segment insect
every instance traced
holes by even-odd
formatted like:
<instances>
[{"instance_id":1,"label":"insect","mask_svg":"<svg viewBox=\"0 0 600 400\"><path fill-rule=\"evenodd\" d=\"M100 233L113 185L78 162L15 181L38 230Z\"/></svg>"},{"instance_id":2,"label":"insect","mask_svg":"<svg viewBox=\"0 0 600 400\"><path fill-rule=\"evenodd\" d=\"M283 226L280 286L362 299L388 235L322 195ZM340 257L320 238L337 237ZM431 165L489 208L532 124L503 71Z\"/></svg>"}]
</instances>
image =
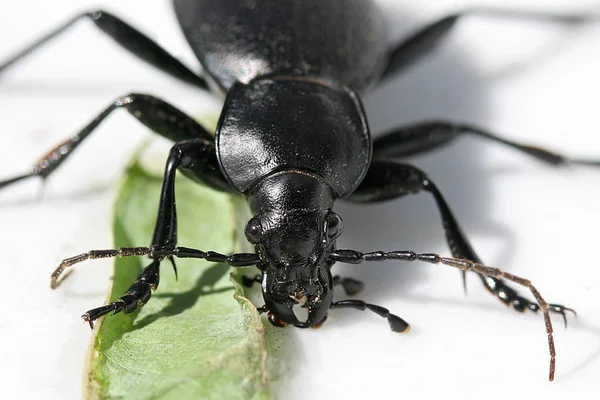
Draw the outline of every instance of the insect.
<instances>
[{"instance_id":1,"label":"insect","mask_svg":"<svg viewBox=\"0 0 600 400\"><path fill-rule=\"evenodd\" d=\"M64 260L52 275L52 287L57 287L66 268L87 259L121 256L149 256L152 262L117 302L87 311L83 318L90 323L108 313L131 312L148 301L158 285L160 263L166 259L174 265L174 258L201 258L238 267L257 265L262 273L245 283L261 282L265 306L260 308L274 325L320 326L330 309L349 308L372 311L387 319L393 331L406 332L409 324L383 307L356 300L332 301L334 286L339 284L350 295L362 288L360 282L331 275L334 262L357 263L390 259L439 263L478 273L484 284L495 296L519 310L543 311L549 338L551 359L550 380L554 375L554 348L549 311L564 315L568 308L546 302L528 280L483 265L466 238L434 182L421 170L398 160L404 156L440 147L462 134L472 134L499 142L550 164L598 165L597 161L572 159L539 148L515 143L475 127L439 121L395 129L372 142L359 95L407 67L442 41L464 14L450 15L424 28L396 46L389 48L384 41L383 19L378 9L368 1L352 1L344 6L309 0L287 8L273 1L253 2L174 0L174 5L181 27L206 72L206 77L197 75L120 18L105 11L94 11L77 17L0 66L1 72L80 19L88 19L130 52L167 73L200 89L222 91L228 95L215 137L182 112L158 98L136 93L118 98L81 131L43 156L31 172L0 182L0 188L31 177L48 178L109 114L121 107L157 133L176 142L168 158L155 232L150 247L95 250ZM336 249L336 240L342 232L342 218L333 211L333 203L340 199L363 203L393 199L417 192L430 192L438 206L453 259L407 251L369 252ZM246 225L246 235L257 253L226 255L177 246L174 180L176 170L219 190L239 193L247 198L254 216ZM582 23L586 17L486 10L477 13L569 23ZM529 288L536 302L523 298L504 281L508 280ZM299 305L308 310L307 318L301 321L295 310Z\"/></svg>"}]
</instances>

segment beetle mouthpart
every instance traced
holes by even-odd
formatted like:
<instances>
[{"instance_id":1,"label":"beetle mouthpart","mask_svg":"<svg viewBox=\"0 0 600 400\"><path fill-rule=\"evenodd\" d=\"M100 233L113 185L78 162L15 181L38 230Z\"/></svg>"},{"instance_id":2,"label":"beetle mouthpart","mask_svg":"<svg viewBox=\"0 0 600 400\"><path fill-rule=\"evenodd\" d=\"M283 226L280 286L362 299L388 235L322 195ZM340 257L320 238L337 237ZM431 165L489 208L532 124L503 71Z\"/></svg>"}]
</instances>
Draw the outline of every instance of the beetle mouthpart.
<instances>
[{"instance_id":1,"label":"beetle mouthpart","mask_svg":"<svg viewBox=\"0 0 600 400\"><path fill-rule=\"evenodd\" d=\"M292 307L292 310L297 319L300 323L304 324L308 321L309 313L308 304L307 306L308 299L306 295L299 298L295 298L296 302Z\"/></svg>"}]
</instances>

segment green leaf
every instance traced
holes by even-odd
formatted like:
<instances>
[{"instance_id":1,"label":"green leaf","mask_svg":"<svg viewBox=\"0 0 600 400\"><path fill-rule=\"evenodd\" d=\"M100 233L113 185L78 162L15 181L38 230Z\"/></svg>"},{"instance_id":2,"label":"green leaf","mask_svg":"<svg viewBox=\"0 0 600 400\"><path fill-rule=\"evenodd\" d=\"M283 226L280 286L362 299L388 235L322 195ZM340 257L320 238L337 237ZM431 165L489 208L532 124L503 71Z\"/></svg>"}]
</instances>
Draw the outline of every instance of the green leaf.
<instances>
[{"instance_id":1,"label":"green leaf","mask_svg":"<svg viewBox=\"0 0 600 400\"><path fill-rule=\"evenodd\" d=\"M89 357L86 391L87 398L159 399L267 399L267 354L264 337L264 329L255 307L243 295L242 287L232 279L231 270L227 265L211 263L200 260L176 260L179 276L178 282L168 261L162 262L160 285L148 303L133 314L108 315L98 326ZM183 246L217 251L226 254L236 251L236 220L242 202L178 176L176 187L178 221L178 243ZM144 171L137 156L128 170L115 206L114 234L116 247L146 245L150 241L156 217L162 179ZM113 301L123 294L149 260L141 257L116 259L113 284L108 301Z\"/></svg>"}]
</instances>

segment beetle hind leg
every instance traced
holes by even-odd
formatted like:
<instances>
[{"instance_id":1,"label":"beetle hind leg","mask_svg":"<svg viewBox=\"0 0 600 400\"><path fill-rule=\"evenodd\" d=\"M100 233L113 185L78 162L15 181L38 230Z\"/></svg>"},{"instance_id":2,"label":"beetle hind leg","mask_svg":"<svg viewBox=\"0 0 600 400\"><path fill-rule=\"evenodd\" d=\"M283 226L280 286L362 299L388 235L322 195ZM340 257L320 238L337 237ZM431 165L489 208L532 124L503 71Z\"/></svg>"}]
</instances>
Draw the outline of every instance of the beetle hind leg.
<instances>
[{"instance_id":1,"label":"beetle hind leg","mask_svg":"<svg viewBox=\"0 0 600 400\"><path fill-rule=\"evenodd\" d=\"M99 30L111 38L124 49L141 60L175 78L204 90L208 89L207 82L188 68L147 36L136 29L118 17L102 10L89 11L75 16L8 59L0 63L0 74L71 27L77 22L84 19L91 20Z\"/></svg>"},{"instance_id":2,"label":"beetle hind leg","mask_svg":"<svg viewBox=\"0 0 600 400\"><path fill-rule=\"evenodd\" d=\"M502 18L512 20L535 21L573 25L600 20L600 15L592 13L569 14L565 13L561 14L541 11L534 11L487 8L472 8L445 16L423 27L401 42L396 46L389 49L389 59L382 75L383 80L406 69L422 57L431 54L449 35L453 30L458 22L469 16L482 16L496 18Z\"/></svg>"}]
</instances>

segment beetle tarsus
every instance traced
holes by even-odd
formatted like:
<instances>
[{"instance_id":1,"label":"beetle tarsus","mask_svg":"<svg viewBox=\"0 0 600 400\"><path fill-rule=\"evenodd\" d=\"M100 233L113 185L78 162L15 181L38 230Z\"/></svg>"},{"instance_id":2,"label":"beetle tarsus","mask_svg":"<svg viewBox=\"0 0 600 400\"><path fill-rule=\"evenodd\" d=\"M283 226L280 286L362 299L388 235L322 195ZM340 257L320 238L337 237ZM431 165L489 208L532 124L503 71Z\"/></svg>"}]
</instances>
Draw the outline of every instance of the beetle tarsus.
<instances>
[{"instance_id":1,"label":"beetle tarsus","mask_svg":"<svg viewBox=\"0 0 600 400\"><path fill-rule=\"evenodd\" d=\"M537 313L540 309L540 305L519 295L516 291L505 284L504 281L496 279L492 280L492 278L484 276L484 279L490 279L491 281L485 287L497 297L500 301L516 310L516 311L523 312L529 310ZM567 318L566 313L571 311L576 317L576 312L572 309L559 304L548 304L549 310L550 312L558 314L563 318L565 327L567 327Z\"/></svg>"},{"instance_id":2,"label":"beetle tarsus","mask_svg":"<svg viewBox=\"0 0 600 400\"><path fill-rule=\"evenodd\" d=\"M422 57L432 53L449 35L458 22L466 17L473 16L480 16L502 18L517 20L550 22L568 24L578 24L600 20L599 14L589 13L571 14L561 13L563 14L537 11L502 9L486 8L471 8L459 12L447 15L434 21L418 30L389 51L390 56L382 76L383 80L404 70Z\"/></svg>"}]
</instances>

